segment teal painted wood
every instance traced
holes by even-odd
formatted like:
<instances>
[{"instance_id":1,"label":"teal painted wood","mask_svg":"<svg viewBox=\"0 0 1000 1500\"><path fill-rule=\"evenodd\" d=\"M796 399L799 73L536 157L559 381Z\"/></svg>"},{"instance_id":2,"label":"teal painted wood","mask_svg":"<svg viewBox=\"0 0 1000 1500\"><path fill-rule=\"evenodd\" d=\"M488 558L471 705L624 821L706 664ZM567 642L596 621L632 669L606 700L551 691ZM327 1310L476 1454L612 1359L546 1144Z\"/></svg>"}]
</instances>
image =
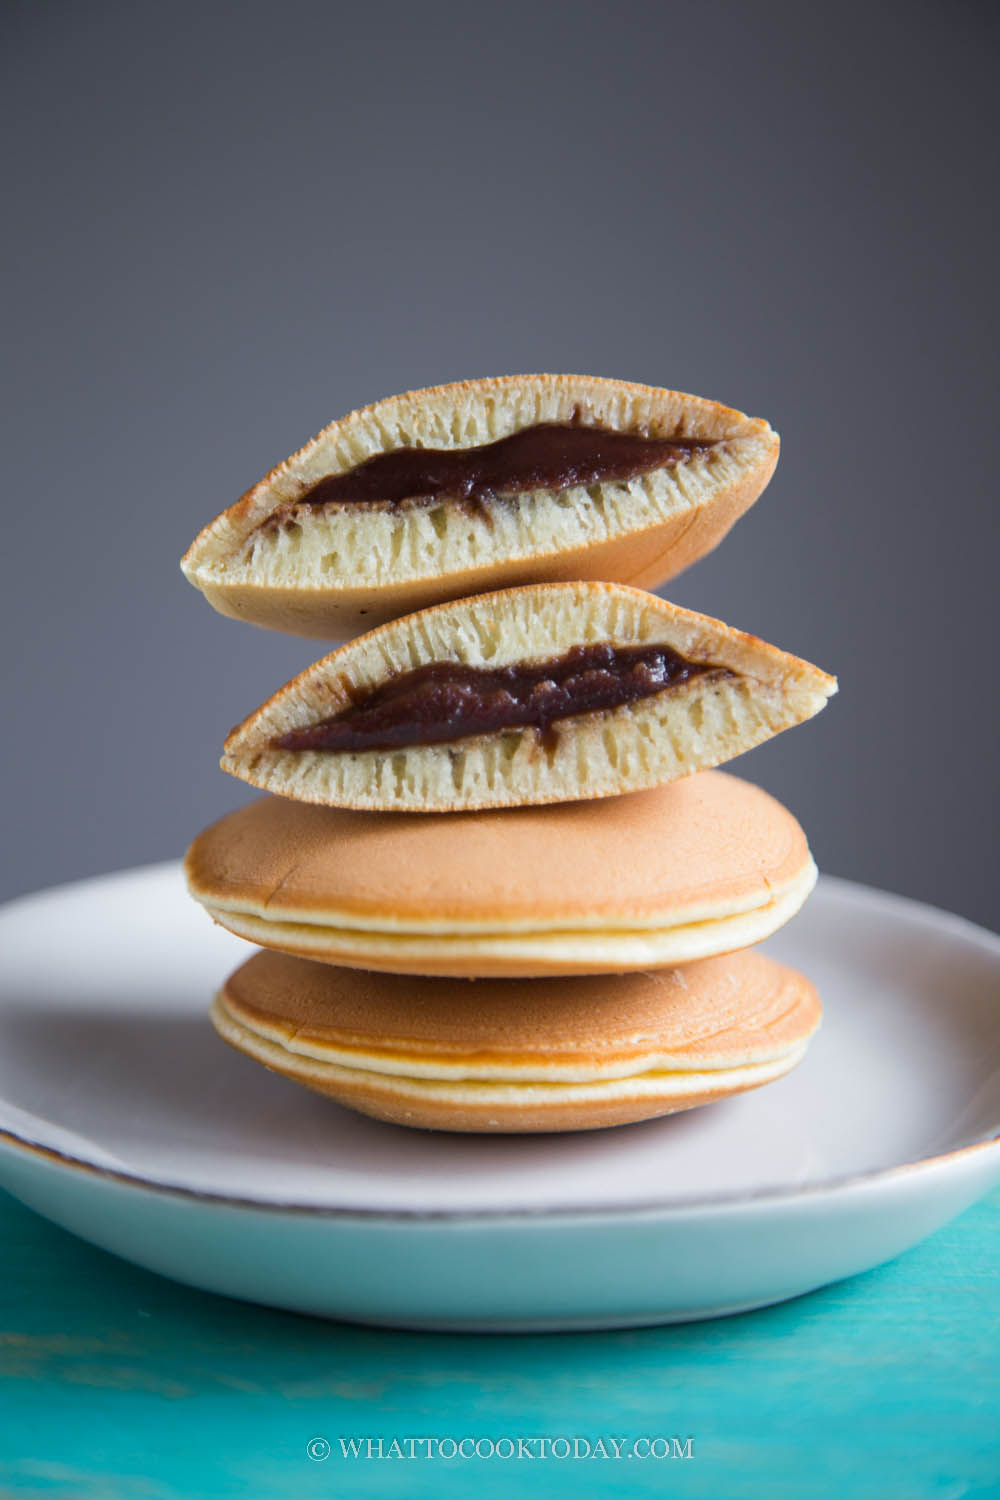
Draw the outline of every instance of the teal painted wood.
<instances>
[{"instance_id":1,"label":"teal painted wood","mask_svg":"<svg viewBox=\"0 0 1000 1500\"><path fill-rule=\"evenodd\" d=\"M183 1500L245 1495L254 1500L311 1500L311 1496L422 1496L673 1495L702 1500L841 1500L983 1500L1000 1495L1000 1283L997 1272L999 1192L895 1263L797 1301L736 1318L678 1327L589 1334L481 1337L395 1333L319 1322L240 1304L174 1285L79 1242L0 1193L0 1497L27 1500ZM692 1437L691 1458L343 1459L339 1437L394 1437L583 1438ZM310 1461L306 1445L316 1437L334 1445L328 1460Z\"/></svg>"}]
</instances>

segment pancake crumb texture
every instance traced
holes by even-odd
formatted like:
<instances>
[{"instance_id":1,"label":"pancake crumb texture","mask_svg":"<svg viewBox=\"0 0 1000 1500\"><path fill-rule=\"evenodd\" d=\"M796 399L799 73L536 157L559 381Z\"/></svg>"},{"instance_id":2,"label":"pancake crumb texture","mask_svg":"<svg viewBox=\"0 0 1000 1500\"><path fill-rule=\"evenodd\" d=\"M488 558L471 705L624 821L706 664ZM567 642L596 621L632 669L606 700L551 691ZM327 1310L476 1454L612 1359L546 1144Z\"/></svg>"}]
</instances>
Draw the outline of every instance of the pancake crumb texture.
<instances>
[{"instance_id":1,"label":"pancake crumb texture","mask_svg":"<svg viewBox=\"0 0 1000 1500\"><path fill-rule=\"evenodd\" d=\"M440 605L372 631L307 669L234 730L226 742L222 768L259 788L299 801L361 809L423 811L485 808L606 797L674 780L724 762L818 712L837 687L834 679L810 664L708 617L673 606L641 590L614 584L580 582L520 588ZM556 720L546 732L536 727L510 728L439 744L399 746L384 750L288 750L275 747L274 740L333 717L395 677L431 663L453 662L482 670L543 661L595 643L620 647L666 645L692 663L720 668L617 708Z\"/></svg>"},{"instance_id":2,"label":"pancake crumb texture","mask_svg":"<svg viewBox=\"0 0 1000 1500\"><path fill-rule=\"evenodd\" d=\"M714 547L763 490L777 462L779 439L766 422L700 398L638 385L589 377L537 375L465 382L389 398L332 423L202 531L181 562L186 576L222 613L293 633L334 637L449 597L544 579L609 578L653 587L666 580ZM433 503L407 505L347 504L287 511L323 478L348 472L372 457L402 448L462 449L480 447L541 423L580 423L645 436L711 442L709 451L626 480L610 480L563 490L535 489L507 494L483 507L470 507L442 498ZM267 524L277 510L284 519Z\"/></svg>"},{"instance_id":3,"label":"pancake crumb texture","mask_svg":"<svg viewBox=\"0 0 1000 1500\"><path fill-rule=\"evenodd\" d=\"M225 929L261 947L215 995L211 1021L224 1041L273 1072L371 1118L422 1129L486 1133L577 1131L641 1122L728 1098L777 1080L802 1061L822 1013L809 980L751 949L796 915L818 878L804 833L790 812L761 789L713 769L820 711L838 686L829 674L750 635L647 594L714 549L769 483L780 441L767 422L693 395L587 376L537 374L460 382L386 398L332 423L201 530L180 563L186 577L220 613L261 627L348 644L301 672L228 735L222 769L269 794L219 820L192 841L184 863L190 895Z\"/></svg>"}]
</instances>

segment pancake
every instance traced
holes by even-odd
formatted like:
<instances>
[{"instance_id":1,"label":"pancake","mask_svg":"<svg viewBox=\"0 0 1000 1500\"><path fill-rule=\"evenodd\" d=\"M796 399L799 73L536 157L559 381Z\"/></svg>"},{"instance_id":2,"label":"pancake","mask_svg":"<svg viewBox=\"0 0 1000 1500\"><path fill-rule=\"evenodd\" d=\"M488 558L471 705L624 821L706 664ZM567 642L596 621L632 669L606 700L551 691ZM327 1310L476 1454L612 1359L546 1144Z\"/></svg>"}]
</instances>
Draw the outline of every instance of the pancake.
<instances>
[{"instance_id":1,"label":"pancake","mask_svg":"<svg viewBox=\"0 0 1000 1500\"><path fill-rule=\"evenodd\" d=\"M632 588L599 582L531 586L440 605L377 629L307 668L232 732L226 742L222 769L262 789L305 802L360 809L440 812L605 797L660 784L721 763L820 711L837 685L826 673L745 633Z\"/></svg>"},{"instance_id":2,"label":"pancake","mask_svg":"<svg viewBox=\"0 0 1000 1500\"><path fill-rule=\"evenodd\" d=\"M747 947L774 932L800 908L817 874L804 834L793 816L766 792L727 773L708 771L662 787L603 800L442 815L356 812L265 797L224 817L196 838L185 859L189 890L219 924L259 945L336 964L389 972L504 977L617 972L681 963Z\"/></svg>"},{"instance_id":3,"label":"pancake","mask_svg":"<svg viewBox=\"0 0 1000 1500\"><path fill-rule=\"evenodd\" d=\"M281 1074L363 1113L409 1126L462 1131L523 1132L588 1129L637 1121L690 1108L759 1086L782 1075L799 1062L820 1019L820 1003L811 985L798 973L750 951L683 967L598 978L470 981L371 974L262 951L232 974L213 1005L212 1021L225 1041Z\"/></svg>"},{"instance_id":4,"label":"pancake","mask_svg":"<svg viewBox=\"0 0 1000 1500\"><path fill-rule=\"evenodd\" d=\"M260 481L199 534L180 563L186 576L222 614L293 634L341 639L443 600L532 582L598 579L655 587L712 550L761 493L778 461L779 439L766 422L694 396L594 377L531 375L462 382L388 398L336 421Z\"/></svg>"}]
</instances>

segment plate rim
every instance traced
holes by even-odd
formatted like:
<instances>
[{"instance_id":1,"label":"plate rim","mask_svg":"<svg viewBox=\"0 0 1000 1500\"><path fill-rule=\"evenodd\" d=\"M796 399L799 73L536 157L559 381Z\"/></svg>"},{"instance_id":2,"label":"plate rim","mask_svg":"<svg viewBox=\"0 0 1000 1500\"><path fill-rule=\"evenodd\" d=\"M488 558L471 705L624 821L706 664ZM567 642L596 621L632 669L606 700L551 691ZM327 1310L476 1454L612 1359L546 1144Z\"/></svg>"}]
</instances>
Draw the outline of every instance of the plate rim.
<instances>
[{"instance_id":1,"label":"plate rim","mask_svg":"<svg viewBox=\"0 0 1000 1500\"><path fill-rule=\"evenodd\" d=\"M211 1206L308 1218L396 1222L548 1221L575 1218L609 1220L647 1216L667 1217L703 1212L733 1212L749 1208L804 1204L855 1190L934 1171L981 1154L989 1161L991 1150L1000 1157L1000 1121L987 1136L949 1151L796 1187L771 1187L740 1194L718 1193L660 1202L624 1203L597 1209L581 1205L535 1208L491 1208L397 1209L349 1207L292 1200L261 1199L154 1178L122 1169L103 1166L0 1125L0 1147L66 1171L80 1173L120 1187ZM836 875L822 874L819 881L827 889L952 933L1000 956L1000 935L960 915L924 902ZM0 905L0 919L22 904L75 891L100 882L156 873L181 872L181 860L167 859L73 880L24 894Z\"/></svg>"},{"instance_id":2,"label":"plate rim","mask_svg":"<svg viewBox=\"0 0 1000 1500\"><path fill-rule=\"evenodd\" d=\"M458 1209L393 1209L350 1207L251 1198L159 1180L92 1163L0 1127L0 1147L119 1186L164 1197L194 1201L201 1205L308 1218L389 1222L489 1222L508 1221L601 1220L678 1217L700 1213L724 1213L759 1207L780 1207L826 1199L859 1189L933 1171L983 1152L988 1161L991 1147L1000 1159L1000 1127L990 1136L952 1151L796 1188L766 1188L746 1194L721 1194L675 1200L669 1203L621 1203L601 1208L573 1205L540 1208Z\"/></svg>"}]
</instances>

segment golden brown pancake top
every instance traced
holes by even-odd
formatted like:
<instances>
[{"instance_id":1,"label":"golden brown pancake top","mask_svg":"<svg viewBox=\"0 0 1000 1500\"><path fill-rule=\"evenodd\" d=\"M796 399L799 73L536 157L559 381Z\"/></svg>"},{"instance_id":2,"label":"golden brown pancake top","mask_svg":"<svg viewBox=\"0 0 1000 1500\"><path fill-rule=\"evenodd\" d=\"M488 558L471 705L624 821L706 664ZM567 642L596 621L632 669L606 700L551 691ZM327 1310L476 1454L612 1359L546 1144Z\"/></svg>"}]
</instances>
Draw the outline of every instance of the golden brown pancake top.
<instances>
[{"instance_id":1,"label":"golden brown pancake top","mask_svg":"<svg viewBox=\"0 0 1000 1500\"><path fill-rule=\"evenodd\" d=\"M469 1057L568 1064L640 1058L649 1052L666 1053L693 1067L723 1066L782 1051L803 1041L819 1021L819 1003L811 984L794 971L756 952L746 952L696 962L683 967L612 976L516 980L431 979L344 969L267 951L256 954L230 977L223 990L228 1010L252 1029L283 1043L293 1040L321 1054L324 1045L382 1054L409 1053L422 1057Z\"/></svg>"},{"instance_id":2,"label":"golden brown pancake top","mask_svg":"<svg viewBox=\"0 0 1000 1500\"><path fill-rule=\"evenodd\" d=\"M802 875L811 861L804 833L793 816L765 791L723 772L705 772L665 786L601 801L450 814L367 813L302 804L276 797L260 799L218 821L197 837L187 855L187 872L194 895L209 904L261 912L279 920L328 912L384 921L520 924L530 927L591 920L602 926L670 912L698 921L701 908L712 917L767 901Z\"/></svg>"}]
</instances>

